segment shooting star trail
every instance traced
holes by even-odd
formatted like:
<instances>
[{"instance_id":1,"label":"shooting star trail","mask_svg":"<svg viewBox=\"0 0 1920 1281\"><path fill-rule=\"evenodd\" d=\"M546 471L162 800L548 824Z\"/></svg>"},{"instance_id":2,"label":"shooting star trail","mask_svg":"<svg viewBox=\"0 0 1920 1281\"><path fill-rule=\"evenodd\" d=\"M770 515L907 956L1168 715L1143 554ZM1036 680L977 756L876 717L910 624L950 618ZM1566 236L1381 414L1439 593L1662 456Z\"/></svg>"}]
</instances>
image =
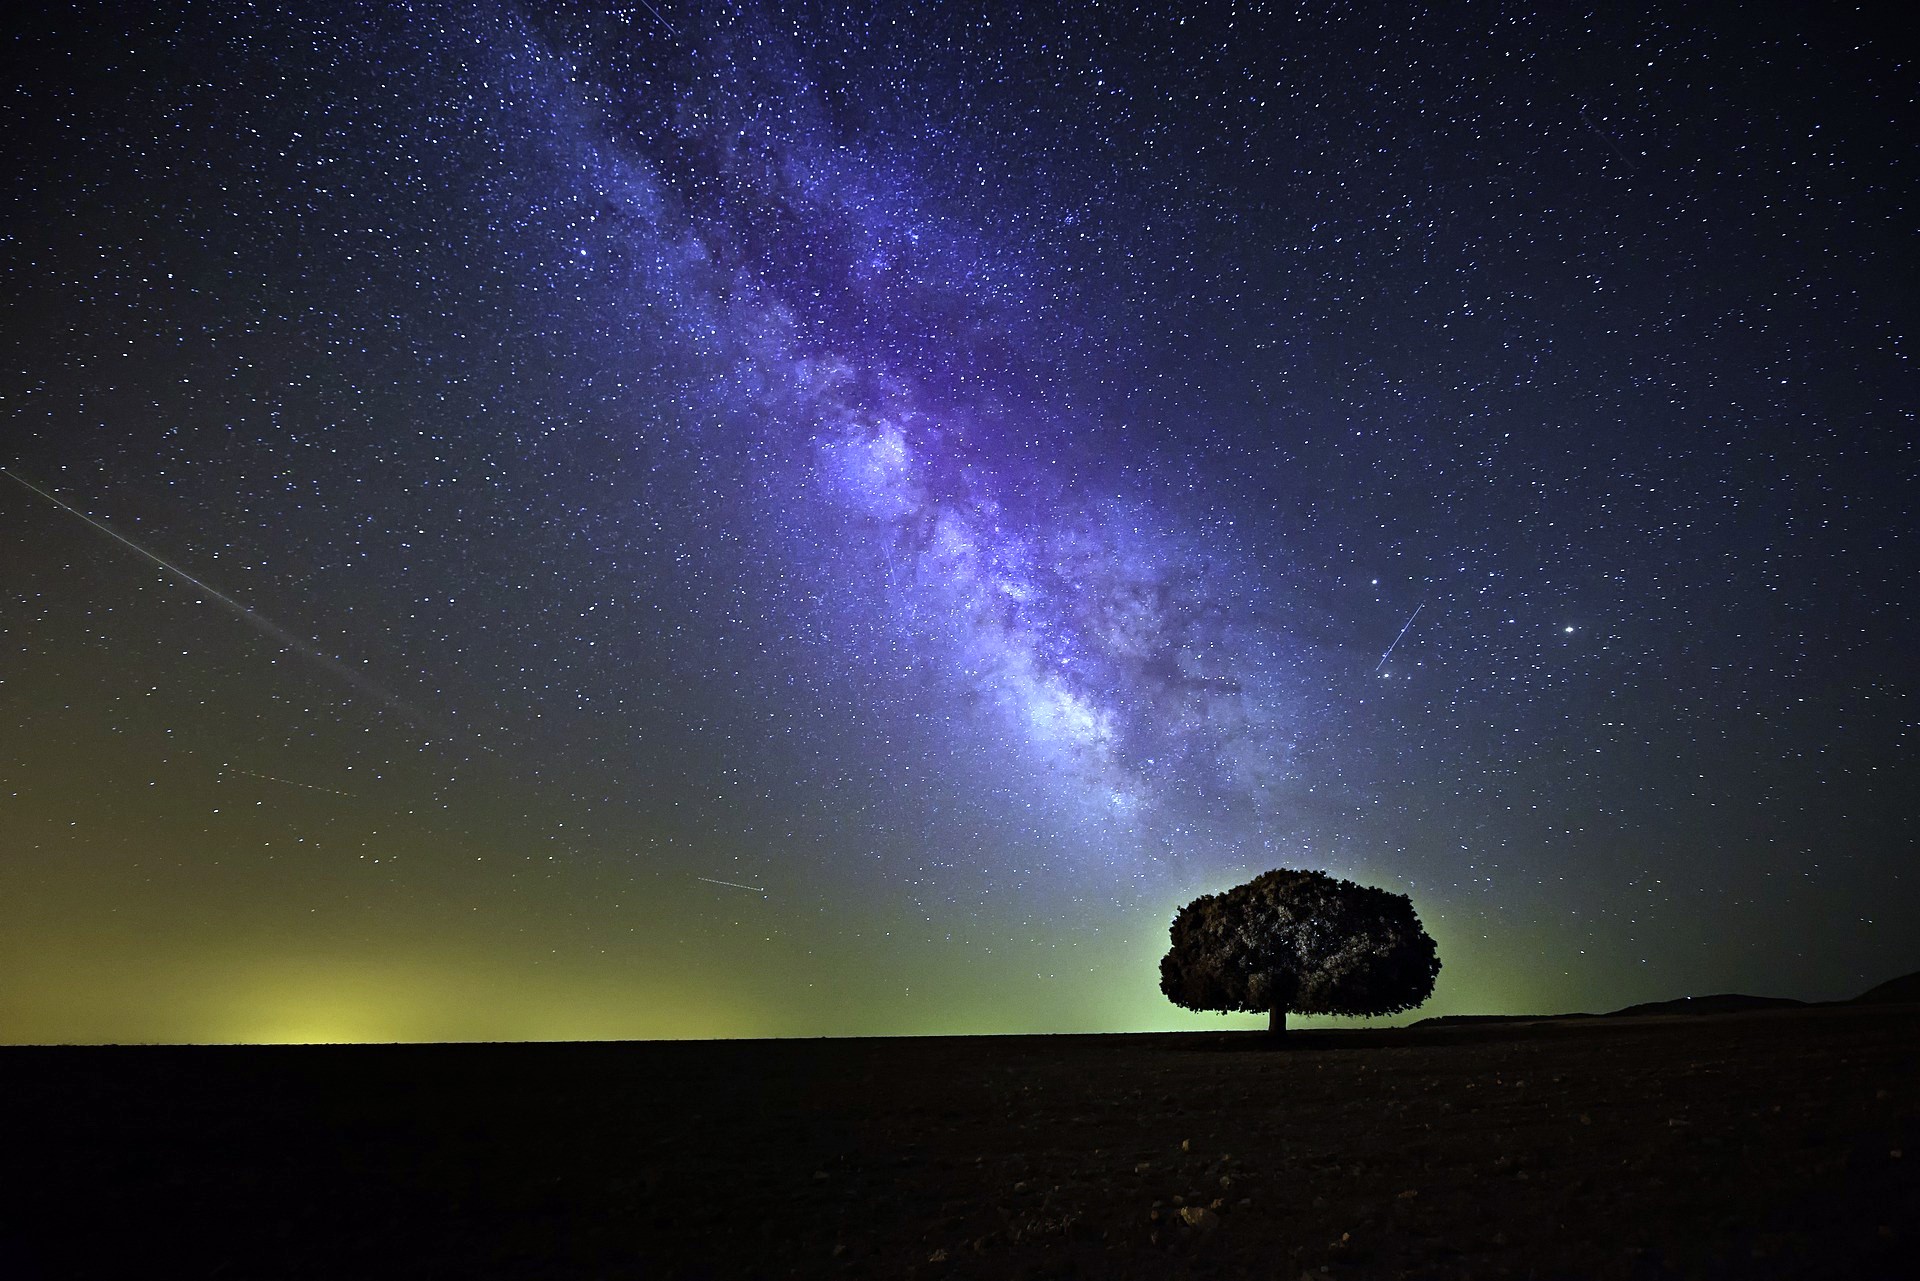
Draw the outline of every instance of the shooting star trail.
<instances>
[{"instance_id":1,"label":"shooting star trail","mask_svg":"<svg viewBox=\"0 0 1920 1281\"><path fill-rule=\"evenodd\" d=\"M346 798L357 798L356 794L318 785L306 783L265 774L235 766L221 766L221 772L239 774L254 778Z\"/></svg>"},{"instance_id":2,"label":"shooting star trail","mask_svg":"<svg viewBox=\"0 0 1920 1281\"><path fill-rule=\"evenodd\" d=\"M642 4L659 23L664 28L671 34L677 37L677 32L648 0L641 0Z\"/></svg>"},{"instance_id":3,"label":"shooting star trail","mask_svg":"<svg viewBox=\"0 0 1920 1281\"><path fill-rule=\"evenodd\" d=\"M248 625L288 649L321 666L359 692L378 701L417 724L433 728L431 718L368 679L342 661L318 649L276 623L48 491L6 468L0 468L0 474L102 533L221 604Z\"/></svg>"},{"instance_id":4,"label":"shooting star trail","mask_svg":"<svg viewBox=\"0 0 1920 1281\"><path fill-rule=\"evenodd\" d=\"M701 876L695 876L695 879L712 884L731 887L758 893L766 893L764 887L754 887L734 882Z\"/></svg>"},{"instance_id":5,"label":"shooting star trail","mask_svg":"<svg viewBox=\"0 0 1920 1281\"><path fill-rule=\"evenodd\" d=\"M1413 612L1382 656L1375 669L1375 674L1379 673L1389 658L1391 654L1411 627L1424 607L1423 600Z\"/></svg>"},{"instance_id":6,"label":"shooting star trail","mask_svg":"<svg viewBox=\"0 0 1920 1281\"><path fill-rule=\"evenodd\" d=\"M1605 140L1630 168L1636 167L1633 158L1613 135L1602 128L1592 120L1585 107L1581 106L1579 110L1579 116L1589 129Z\"/></svg>"}]
</instances>

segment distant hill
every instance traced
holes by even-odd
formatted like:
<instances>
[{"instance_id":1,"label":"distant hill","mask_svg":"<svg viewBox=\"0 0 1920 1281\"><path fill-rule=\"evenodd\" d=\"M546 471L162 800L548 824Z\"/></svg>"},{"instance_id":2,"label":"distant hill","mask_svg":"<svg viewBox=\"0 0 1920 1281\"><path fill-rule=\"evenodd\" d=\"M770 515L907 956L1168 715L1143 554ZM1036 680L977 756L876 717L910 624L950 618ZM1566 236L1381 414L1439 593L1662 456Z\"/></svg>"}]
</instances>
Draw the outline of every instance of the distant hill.
<instances>
[{"instance_id":1,"label":"distant hill","mask_svg":"<svg viewBox=\"0 0 1920 1281\"><path fill-rule=\"evenodd\" d=\"M1757 1010L1802 1007L1807 1003L1793 999L1726 993L1699 997L1685 997L1670 1000L1637 1004L1610 1012L1608 1017L1724 1014Z\"/></svg>"},{"instance_id":2,"label":"distant hill","mask_svg":"<svg viewBox=\"0 0 1920 1281\"><path fill-rule=\"evenodd\" d=\"M1915 972L1884 982L1854 998L1852 1003L1876 1004L1881 1003L1920 1003L1920 972Z\"/></svg>"},{"instance_id":3,"label":"distant hill","mask_svg":"<svg viewBox=\"0 0 1920 1281\"><path fill-rule=\"evenodd\" d=\"M1456 1027L1490 1023L1623 1017L1726 1014L1775 1009L1805 1008L1811 1005L1882 1004L1909 1003L1920 1004L1920 971L1883 982L1848 1001L1810 1003L1792 999L1727 993L1636 1004L1601 1015L1581 1013L1545 1014L1456 1014L1430 1017L1413 1022L1409 1027Z\"/></svg>"}]
</instances>

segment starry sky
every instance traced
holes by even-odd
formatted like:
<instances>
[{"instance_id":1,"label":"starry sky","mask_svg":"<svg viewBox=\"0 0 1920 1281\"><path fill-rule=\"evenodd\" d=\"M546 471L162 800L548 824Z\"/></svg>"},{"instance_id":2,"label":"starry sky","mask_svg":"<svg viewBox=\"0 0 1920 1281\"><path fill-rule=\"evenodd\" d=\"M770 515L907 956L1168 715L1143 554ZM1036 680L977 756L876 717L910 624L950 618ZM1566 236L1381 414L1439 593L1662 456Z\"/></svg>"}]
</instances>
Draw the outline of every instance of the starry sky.
<instances>
[{"instance_id":1,"label":"starry sky","mask_svg":"<svg viewBox=\"0 0 1920 1281\"><path fill-rule=\"evenodd\" d=\"M1426 1013L1580 1010L1725 990L1838 999L1920 965L1914 844L1915 112L1911 51L1865 12L1826 6L1427 4L699 4L103 6L13 22L0 135L0 1040L21 1042L636 1038L1087 1031L1259 1024L1175 1010L1156 987L1174 909L1273 866L1316 868L1412 895L1446 965Z\"/></svg>"}]
</instances>

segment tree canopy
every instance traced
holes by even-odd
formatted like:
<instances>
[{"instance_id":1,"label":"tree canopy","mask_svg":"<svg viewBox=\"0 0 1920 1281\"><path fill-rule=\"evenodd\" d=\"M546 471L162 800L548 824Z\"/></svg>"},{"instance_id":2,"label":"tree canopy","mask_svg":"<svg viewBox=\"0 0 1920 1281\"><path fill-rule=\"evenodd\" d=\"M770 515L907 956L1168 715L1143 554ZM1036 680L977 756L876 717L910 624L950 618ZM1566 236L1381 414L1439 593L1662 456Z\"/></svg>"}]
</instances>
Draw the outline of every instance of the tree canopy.
<instances>
[{"instance_id":1,"label":"tree canopy","mask_svg":"<svg viewBox=\"0 0 1920 1281\"><path fill-rule=\"evenodd\" d=\"M1277 869L1222 893L1201 896L1181 909L1171 925L1172 947L1161 963L1161 990L1176 1006L1203 1011L1269 1013L1274 1031L1283 1030L1285 1014L1381 1015L1413 1008L1430 997L1440 965L1435 943L1424 930L1408 896L1339 879L1320 872Z\"/></svg>"}]
</instances>

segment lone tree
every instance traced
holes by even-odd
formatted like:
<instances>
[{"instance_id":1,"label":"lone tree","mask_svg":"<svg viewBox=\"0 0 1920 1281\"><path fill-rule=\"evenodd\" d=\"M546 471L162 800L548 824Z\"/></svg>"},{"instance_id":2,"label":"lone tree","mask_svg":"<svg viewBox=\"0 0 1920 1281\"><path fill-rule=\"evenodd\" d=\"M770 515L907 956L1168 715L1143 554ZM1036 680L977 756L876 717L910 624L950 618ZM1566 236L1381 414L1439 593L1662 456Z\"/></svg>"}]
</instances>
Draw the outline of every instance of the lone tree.
<instances>
[{"instance_id":1,"label":"lone tree","mask_svg":"<svg viewBox=\"0 0 1920 1281\"><path fill-rule=\"evenodd\" d=\"M1161 963L1161 991L1176 1005L1198 1011L1269 1013L1271 1034L1284 1035L1286 1014L1381 1015L1413 1008L1430 997L1440 965L1434 940L1424 931L1409 897L1313 871L1272 870L1224 893L1201 896L1180 910L1171 926L1172 947Z\"/></svg>"}]
</instances>

